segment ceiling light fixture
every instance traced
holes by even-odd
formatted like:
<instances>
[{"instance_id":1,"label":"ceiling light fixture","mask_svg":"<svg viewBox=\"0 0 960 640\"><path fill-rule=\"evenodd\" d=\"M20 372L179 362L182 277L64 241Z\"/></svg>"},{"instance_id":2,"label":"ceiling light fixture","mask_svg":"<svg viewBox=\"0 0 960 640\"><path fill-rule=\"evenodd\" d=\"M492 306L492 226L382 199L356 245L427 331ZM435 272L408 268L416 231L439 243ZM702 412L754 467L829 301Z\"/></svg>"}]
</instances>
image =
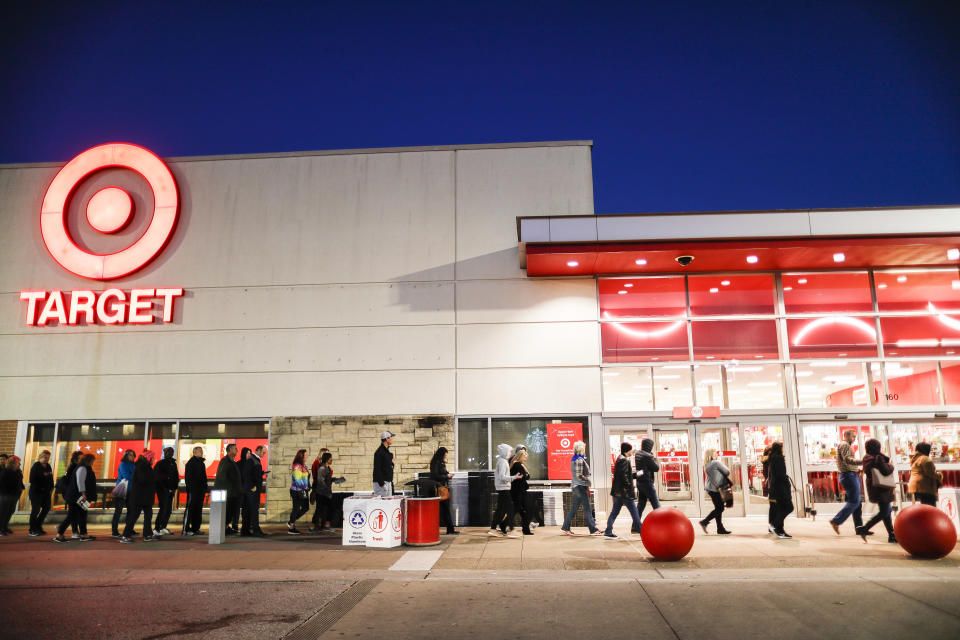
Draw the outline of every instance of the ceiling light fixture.
<instances>
[{"instance_id":1,"label":"ceiling light fixture","mask_svg":"<svg viewBox=\"0 0 960 640\"><path fill-rule=\"evenodd\" d=\"M731 284L729 280L724 280L719 283L723 286L728 286Z\"/></svg>"},{"instance_id":2,"label":"ceiling light fixture","mask_svg":"<svg viewBox=\"0 0 960 640\"><path fill-rule=\"evenodd\" d=\"M798 284L805 284L809 281L805 278L801 278L797 280Z\"/></svg>"}]
</instances>

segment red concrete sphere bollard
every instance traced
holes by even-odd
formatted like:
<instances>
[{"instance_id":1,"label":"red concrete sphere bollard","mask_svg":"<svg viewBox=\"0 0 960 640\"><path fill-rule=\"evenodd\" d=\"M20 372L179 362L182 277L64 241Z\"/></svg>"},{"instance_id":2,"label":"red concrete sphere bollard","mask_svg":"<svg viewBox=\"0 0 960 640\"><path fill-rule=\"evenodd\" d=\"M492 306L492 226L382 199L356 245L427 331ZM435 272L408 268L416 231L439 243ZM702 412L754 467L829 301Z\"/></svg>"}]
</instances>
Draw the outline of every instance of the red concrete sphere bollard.
<instances>
[{"instance_id":1,"label":"red concrete sphere bollard","mask_svg":"<svg viewBox=\"0 0 960 640\"><path fill-rule=\"evenodd\" d=\"M687 555L694 543L694 528L689 518L677 509L666 507L661 507L651 512L642 523L641 532L642 543L646 549L655 559L673 561L681 559Z\"/></svg>"},{"instance_id":2,"label":"red concrete sphere bollard","mask_svg":"<svg viewBox=\"0 0 960 640\"><path fill-rule=\"evenodd\" d=\"M953 523L947 515L938 509L928 505L916 504L900 511L894 522L894 532L900 546L913 556L934 559L944 557L952 551L957 541L957 532Z\"/></svg>"}]
</instances>

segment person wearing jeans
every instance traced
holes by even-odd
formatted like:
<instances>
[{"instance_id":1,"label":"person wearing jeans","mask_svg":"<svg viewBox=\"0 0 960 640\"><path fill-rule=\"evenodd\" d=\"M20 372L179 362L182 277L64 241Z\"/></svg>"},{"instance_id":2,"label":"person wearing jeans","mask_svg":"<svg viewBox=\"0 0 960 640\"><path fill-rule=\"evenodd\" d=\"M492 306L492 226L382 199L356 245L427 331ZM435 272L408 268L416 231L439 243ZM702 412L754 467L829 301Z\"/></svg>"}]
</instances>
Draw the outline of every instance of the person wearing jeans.
<instances>
[{"instance_id":1,"label":"person wearing jeans","mask_svg":"<svg viewBox=\"0 0 960 640\"><path fill-rule=\"evenodd\" d=\"M655 480L655 475L659 470L659 465L653 453L654 440L646 438L641 441L641 450L635 454L635 473L637 489L637 510L641 517L648 502L654 510L661 507L656 489ZM634 533L640 533L637 528Z\"/></svg>"},{"instance_id":2,"label":"person wearing jeans","mask_svg":"<svg viewBox=\"0 0 960 640\"><path fill-rule=\"evenodd\" d=\"M624 441L621 445L621 455L616 459L611 490L611 495L613 499L613 504L603 536L607 539L616 540L617 536L613 533L613 525L622 507L626 506L632 518L634 530L639 532L641 528L640 516L636 506L633 478L629 457L633 446Z\"/></svg>"},{"instance_id":3,"label":"person wearing jeans","mask_svg":"<svg viewBox=\"0 0 960 640\"><path fill-rule=\"evenodd\" d=\"M114 496L114 512L111 524L113 538L121 538L121 533L119 527L123 515L123 511L127 504L127 498L134 472L136 457L136 452L131 449L127 449L124 453L118 468L118 476L116 481L116 485L126 482L126 490L119 496Z\"/></svg>"},{"instance_id":4,"label":"person wearing jeans","mask_svg":"<svg viewBox=\"0 0 960 640\"><path fill-rule=\"evenodd\" d=\"M571 506L565 517L561 530L566 535L573 535L571 530L572 521L580 507L583 506L585 517L590 534L595 536L601 534L596 526L590 504L589 493L589 488L591 484L591 472L585 457L586 448L584 441L576 441L573 446L574 455L571 460L571 477L572 499Z\"/></svg>"},{"instance_id":5,"label":"person wearing jeans","mask_svg":"<svg viewBox=\"0 0 960 640\"><path fill-rule=\"evenodd\" d=\"M857 439L857 432L851 429L845 431L843 435L844 441L838 446L837 455L837 462L839 474L839 482L845 493L845 506L831 519L830 524L834 531L839 535L839 526L845 522L848 517L853 516L855 528L863 527L862 516L861 488L858 468L863 462L854 458L851 445Z\"/></svg>"},{"instance_id":6,"label":"person wearing jeans","mask_svg":"<svg viewBox=\"0 0 960 640\"><path fill-rule=\"evenodd\" d=\"M705 475L705 491L711 499L714 509L699 523L705 534L708 532L707 526L711 520L715 520L718 534L726 535L732 533L723 526L722 515L725 505L719 490L729 482L730 470L719 460L716 449L708 448L705 453L704 471Z\"/></svg>"}]
</instances>

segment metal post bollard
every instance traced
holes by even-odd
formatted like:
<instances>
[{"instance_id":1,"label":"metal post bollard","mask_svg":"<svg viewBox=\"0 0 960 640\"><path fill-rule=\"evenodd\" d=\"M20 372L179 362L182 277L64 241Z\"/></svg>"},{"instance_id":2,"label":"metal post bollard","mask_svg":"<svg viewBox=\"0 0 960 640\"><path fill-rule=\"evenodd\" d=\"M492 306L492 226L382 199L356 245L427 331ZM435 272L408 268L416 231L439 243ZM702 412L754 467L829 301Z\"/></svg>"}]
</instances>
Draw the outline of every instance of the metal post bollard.
<instances>
[{"instance_id":1,"label":"metal post bollard","mask_svg":"<svg viewBox=\"0 0 960 640\"><path fill-rule=\"evenodd\" d=\"M226 516L226 510L227 490L211 490L210 495L209 526L209 544L222 544L225 538Z\"/></svg>"}]
</instances>

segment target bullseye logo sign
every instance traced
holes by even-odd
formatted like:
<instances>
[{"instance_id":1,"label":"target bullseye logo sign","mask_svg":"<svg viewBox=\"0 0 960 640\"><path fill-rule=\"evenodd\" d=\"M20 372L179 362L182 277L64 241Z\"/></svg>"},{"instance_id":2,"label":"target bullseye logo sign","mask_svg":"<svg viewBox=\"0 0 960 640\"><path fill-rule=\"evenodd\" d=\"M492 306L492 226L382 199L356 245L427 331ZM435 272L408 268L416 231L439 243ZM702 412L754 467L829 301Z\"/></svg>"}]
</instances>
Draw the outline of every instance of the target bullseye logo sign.
<instances>
[{"instance_id":1,"label":"target bullseye logo sign","mask_svg":"<svg viewBox=\"0 0 960 640\"><path fill-rule=\"evenodd\" d=\"M142 268L159 254L171 238L178 219L179 197L175 179L164 162L145 148L127 143L109 143L88 149L69 161L56 175L45 192L40 213L40 227L43 244L55 261L73 274L90 280L107 281L128 275ZM153 196L153 208L147 229L127 247L112 253L94 253L78 246L68 228L67 215L71 197L83 181L94 173L114 167L134 171L148 184ZM59 324L148 324L154 321L153 309L155 305L162 311L162 322L173 322L175 299L183 295L183 288L156 288L124 290L111 288L100 292L85 290L67 292L38 290L21 291L21 300L27 303L26 324L44 326L54 320ZM127 227L134 215L134 202L127 190L117 186L106 186L92 195L86 205L85 220L96 233L108 235L118 233Z\"/></svg>"}]
</instances>

